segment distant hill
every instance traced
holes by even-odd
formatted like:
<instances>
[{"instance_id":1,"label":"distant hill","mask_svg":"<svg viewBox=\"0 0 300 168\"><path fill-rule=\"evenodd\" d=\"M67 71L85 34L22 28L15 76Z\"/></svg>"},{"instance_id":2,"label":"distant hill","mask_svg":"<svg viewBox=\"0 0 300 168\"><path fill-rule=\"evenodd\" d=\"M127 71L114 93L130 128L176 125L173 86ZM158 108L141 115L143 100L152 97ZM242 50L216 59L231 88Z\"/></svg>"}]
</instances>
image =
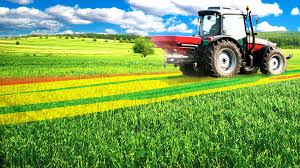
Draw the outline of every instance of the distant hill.
<instances>
[{"instance_id":1,"label":"distant hill","mask_svg":"<svg viewBox=\"0 0 300 168\"><path fill-rule=\"evenodd\" d=\"M278 44L278 47L283 48L300 48L300 32L258 32L258 36L257 37L269 40L270 41Z\"/></svg>"}]
</instances>

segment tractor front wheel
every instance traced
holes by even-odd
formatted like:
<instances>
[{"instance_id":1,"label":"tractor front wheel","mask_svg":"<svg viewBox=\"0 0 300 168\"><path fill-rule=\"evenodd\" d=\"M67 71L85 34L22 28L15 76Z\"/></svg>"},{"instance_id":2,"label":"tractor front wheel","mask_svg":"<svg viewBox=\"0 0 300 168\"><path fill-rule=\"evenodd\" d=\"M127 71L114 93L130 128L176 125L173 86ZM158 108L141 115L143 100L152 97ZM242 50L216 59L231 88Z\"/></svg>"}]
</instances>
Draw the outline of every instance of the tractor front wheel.
<instances>
[{"instance_id":1,"label":"tractor front wheel","mask_svg":"<svg viewBox=\"0 0 300 168\"><path fill-rule=\"evenodd\" d=\"M222 40L210 45L207 49L204 55L205 59L206 69L206 73L207 71L208 75L219 77L232 77L238 75L239 71L240 71L242 59L242 55L237 45L230 41L224 40Z\"/></svg>"},{"instance_id":2,"label":"tractor front wheel","mask_svg":"<svg viewBox=\"0 0 300 168\"><path fill-rule=\"evenodd\" d=\"M262 73L269 75L278 75L284 73L287 67L287 62L286 58L283 53L278 50L271 48L270 48L267 53L263 58L263 60L262 64L260 68Z\"/></svg>"}]
</instances>

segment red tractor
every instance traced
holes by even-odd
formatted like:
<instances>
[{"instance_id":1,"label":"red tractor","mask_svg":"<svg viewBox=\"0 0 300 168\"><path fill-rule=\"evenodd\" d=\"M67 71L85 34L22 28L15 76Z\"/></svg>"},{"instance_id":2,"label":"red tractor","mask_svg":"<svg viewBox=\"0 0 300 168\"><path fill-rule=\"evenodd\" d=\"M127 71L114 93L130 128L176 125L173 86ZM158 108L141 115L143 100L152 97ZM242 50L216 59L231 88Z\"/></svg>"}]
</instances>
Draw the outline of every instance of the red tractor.
<instances>
[{"instance_id":1,"label":"red tractor","mask_svg":"<svg viewBox=\"0 0 300 168\"><path fill-rule=\"evenodd\" d=\"M287 68L287 61L290 57L286 58L282 52L275 46L277 45L266 40L256 38L257 33L254 33L254 31L251 12L247 6L247 14L232 8L222 7L209 7L208 10L203 10L198 12L199 16L199 34L196 36L186 37L188 36L153 36L151 39L158 47L164 49L168 54L166 62L168 64L172 64L175 66L179 66L184 75L207 75L219 77L232 77L238 75L239 73L248 74L258 73L259 68L262 73L270 75L276 75L284 73Z\"/></svg>"}]
</instances>

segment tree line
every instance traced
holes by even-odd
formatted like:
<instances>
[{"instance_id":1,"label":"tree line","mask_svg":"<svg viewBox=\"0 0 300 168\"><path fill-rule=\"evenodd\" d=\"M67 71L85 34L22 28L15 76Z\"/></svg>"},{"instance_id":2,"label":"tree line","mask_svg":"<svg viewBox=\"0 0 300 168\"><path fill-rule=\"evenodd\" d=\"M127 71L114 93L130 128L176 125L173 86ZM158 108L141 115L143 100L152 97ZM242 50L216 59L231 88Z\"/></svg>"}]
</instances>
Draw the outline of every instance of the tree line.
<instances>
[{"instance_id":1,"label":"tree line","mask_svg":"<svg viewBox=\"0 0 300 168\"><path fill-rule=\"evenodd\" d=\"M257 37L265 39L270 41L274 43L277 43L278 47L283 48L289 48L291 49L296 48L300 48L300 32L259 32ZM35 34L24 36L27 37L54 36L61 38L68 38L72 39L76 37L77 38L89 38L98 39L117 40L121 42L128 43L134 43L135 39L139 38L140 36L132 34L105 34L89 33L85 33L83 34L66 34L46 35L41 35ZM149 37L145 37L148 38L149 40Z\"/></svg>"},{"instance_id":2,"label":"tree line","mask_svg":"<svg viewBox=\"0 0 300 168\"><path fill-rule=\"evenodd\" d=\"M259 32L257 37L261 38L266 39L274 43L277 43L277 46L281 48L286 48L291 49L296 48L300 48L300 32Z\"/></svg>"}]
</instances>

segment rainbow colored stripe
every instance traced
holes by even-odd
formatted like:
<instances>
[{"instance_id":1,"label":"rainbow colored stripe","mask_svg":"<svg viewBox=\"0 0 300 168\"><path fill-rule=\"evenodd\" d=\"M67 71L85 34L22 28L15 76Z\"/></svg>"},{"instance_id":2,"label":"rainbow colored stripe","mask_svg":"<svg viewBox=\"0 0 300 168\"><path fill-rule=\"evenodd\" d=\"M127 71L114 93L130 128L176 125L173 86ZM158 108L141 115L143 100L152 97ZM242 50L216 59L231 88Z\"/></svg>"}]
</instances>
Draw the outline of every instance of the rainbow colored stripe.
<instances>
[{"instance_id":1,"label":"rainbow colored stripe","mask_svg":"<svg viewBox=\"0 0 300 168\"><path fill-rule=\"evenodd\" d=\"M110 77L90 79L86 79L40 83L0 86L0 125L15 124L27 122L69 117L107 111L116 109L141 105L200 95L262 85L296 79L300 79L300 70L290 70L285 75L269 77L264 75L241 76L234 78L221 78L219 79L207 77L198 78L186 77L178 73L155 75L141 75L121 77Z\"/></svg>"}]
</instances>

